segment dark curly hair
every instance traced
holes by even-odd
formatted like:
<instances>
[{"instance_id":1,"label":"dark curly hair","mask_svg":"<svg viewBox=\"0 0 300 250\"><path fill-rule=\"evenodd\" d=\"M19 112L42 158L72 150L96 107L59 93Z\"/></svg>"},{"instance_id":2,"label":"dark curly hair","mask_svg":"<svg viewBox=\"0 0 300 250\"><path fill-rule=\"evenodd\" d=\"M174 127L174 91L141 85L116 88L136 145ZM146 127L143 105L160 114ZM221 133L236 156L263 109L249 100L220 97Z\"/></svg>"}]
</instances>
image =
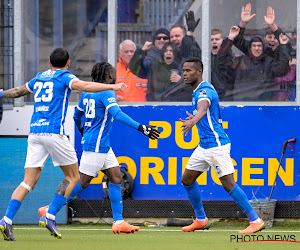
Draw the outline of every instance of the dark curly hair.
<instances>
[{"instance_id":1,"label":"dark curly hair","mask_svg":"<svg viewBox=\"0 0 300 250\"><path fill-rule=\"evenodd\" d=\"M95 82L100 82L104 83L105 82L106 74L113 72L114 68L112 65L106 62L102 62L94 65L91 73L92 81Z\"/></svg>"}]
</instances>

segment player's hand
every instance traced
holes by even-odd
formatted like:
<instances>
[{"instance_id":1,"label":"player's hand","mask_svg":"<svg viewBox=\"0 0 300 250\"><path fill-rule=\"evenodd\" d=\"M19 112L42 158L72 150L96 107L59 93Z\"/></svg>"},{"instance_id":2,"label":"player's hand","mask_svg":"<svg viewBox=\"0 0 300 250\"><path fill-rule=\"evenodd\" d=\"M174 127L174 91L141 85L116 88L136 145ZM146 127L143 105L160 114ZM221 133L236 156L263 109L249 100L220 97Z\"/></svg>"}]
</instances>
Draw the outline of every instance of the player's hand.
<instances>
[{"instance_id":1,"label":"player's hand","mask_svg":"<svg viewBox=\"0 0 300 250\"><path fill-rule=\"evenodd\" d=\"M123 82L121 83L120 83L113 85L114 90L117 91L122 91L122 92L126 90L127 87L128 89L128 86Z\"/></svg>"},{"instance_id":2,"label":"player's hand","mask_svg":"<svg viewBox=\"0 0 300 250\"><path fill-rule=\"evenodd\" d=\"M181 128L182 133L186 136L188 133L192 128L195 124L193 120L192 119L182 120L180 117L180 121L183 122L183 125L181 126L182 130Z\"/></svg>"},{"instance_id":3,"label":"player's hand","mask_svg":"<svg viewBox=\"0 0 300 250\"><path fill-rule=\"evenodd\" d=\"M121 96L117 95L116 97L116 101L119 102L126 100Z\"/></svg>"},{"instance_id":4,"label":"player's hand","mask_svg":"<svg viewBox=\"0 0 300 250\"><path fill-rule=\"evenodd\" d=\"M186 110L186 114L189 116L184 120L190 120L194 118L194 116L187 111Z\"/></svg>"},{"instance_id":5,"label":"player's hand","mask_svg":"<svg viewBox=\"0 0 300 250\"><path fill-rule=\"evenodd\" d=\"M186 23L188 28L188 31L194 32L195 29L198 25L200 21L200 17L197 21L195 21L194 12L192 11L188 11L186 15L185 14L186 19Z\"/></svg>"},{"instance_id":6,"label":"player's hand","mask_svg":"<svg viewBox=\"0 0 300 250\"><path fill-rule=\"evenodd\" d=\"M160 132L156 129L155 130L156 126L146 125L142 125L141 123L138 127L138 131L142 132L145 135L151 139L153 139L154 140L159 138L159 136Z\"/></svg>"}]
</instances>

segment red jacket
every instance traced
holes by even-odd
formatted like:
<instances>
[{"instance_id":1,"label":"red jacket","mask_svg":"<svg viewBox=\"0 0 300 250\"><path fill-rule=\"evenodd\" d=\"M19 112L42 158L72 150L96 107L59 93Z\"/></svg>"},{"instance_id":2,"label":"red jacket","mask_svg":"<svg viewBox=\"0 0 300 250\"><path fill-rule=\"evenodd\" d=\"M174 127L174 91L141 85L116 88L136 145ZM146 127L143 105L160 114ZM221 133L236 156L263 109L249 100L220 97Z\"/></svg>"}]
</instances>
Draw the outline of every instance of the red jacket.
<instances>
[{"instance_id":1,"label":"red jacket","mask_svg":"<svg viewBox=\"0 0 300 250\"><path fill-rule=\"evenodd\" d=\"M128 87L124 92L118 91L117 92L117 96L120 96L124 98L123 102L144 102L146 101L146 97L147 85L148 80L140 78L132 73L129 68L125 66L120 58L119 57L119 61L117 63L116 69L116 73L117 83L125 82L126 83Z\"/></svg>"}]
</instances>

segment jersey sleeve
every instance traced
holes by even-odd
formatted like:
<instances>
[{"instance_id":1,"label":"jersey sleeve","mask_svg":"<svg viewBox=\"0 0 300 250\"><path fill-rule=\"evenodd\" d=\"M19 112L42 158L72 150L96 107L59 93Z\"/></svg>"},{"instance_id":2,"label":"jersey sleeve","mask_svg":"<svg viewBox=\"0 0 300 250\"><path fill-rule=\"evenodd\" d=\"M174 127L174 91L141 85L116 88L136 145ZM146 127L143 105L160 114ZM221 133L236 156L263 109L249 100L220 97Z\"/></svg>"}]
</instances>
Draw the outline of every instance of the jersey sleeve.
<instances>
[{"instance_id":1,"label":"jersey sleeve","mask_svg":"<svg viewBox=\"0 0 300 250\"><path fill-rule=\"evenodd\" d=\"M108 111L117 121L121 122L126 125L135 129L138 129L139 124L126 114L123 112L122 111L116 101L115 96L113 91L107 91L104 96L102 100L105 106Z\"/></svg>"},{"instance_id":2,"label":"jersey sleeve","mask_svg":"<svg viewBox=\"0 0 300 250\"><path fill-rule=\"evenodd\" d=\"M34 88L35 78L33 78L33 79L26 83L26 87L30 93L33 93Z\"/></svg>"},{"instance_id":3,"label":"jersey sleeve","mask_svg":"<svg viewBox=\"0 0 300 250\"><path fill-rule=\"evenodd\" d=\"M78 78L70 72L69 72L65 74L64 73L65 82L66 86L70 88L71 90L72 88L72 83L74 80L78 80Z\"/></svg>"},{"instance_id":4,"label":"jersey sleeve","mask_svg":"<svg viewBox=\"0 0 300 250\"><path fill-rule=\"evenodd\" d=\"M200 101L207 100L209 103L210 106L212 99L212 90L208 88L203 88L202 90L201 88L197 94L196 99L197 97L197 104Z\"/></svg>"}]
</instances>

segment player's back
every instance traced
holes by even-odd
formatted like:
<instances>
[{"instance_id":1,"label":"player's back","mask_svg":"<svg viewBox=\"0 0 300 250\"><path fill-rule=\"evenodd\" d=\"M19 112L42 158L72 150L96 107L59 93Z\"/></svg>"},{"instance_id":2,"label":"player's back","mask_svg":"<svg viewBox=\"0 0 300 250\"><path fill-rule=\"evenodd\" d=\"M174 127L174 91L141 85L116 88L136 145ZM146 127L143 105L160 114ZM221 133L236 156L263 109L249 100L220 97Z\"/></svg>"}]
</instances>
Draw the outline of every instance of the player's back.
<instances>
[{"instance_id":1,"label":"player's back","mask_svg":"<svg viewBox=\"0 0 300 250\"><path fill-rule=\"evenodd\" d=\"M30 133L44 133L65 134L64 130L64 126L65 118L68 106L68 102L71 91L71 84L74 79L78 79L73 74L66 70L57 70L53 71L49 69L49 70L42 72L38 73L37 76L27 83L28 90L34 94L34 109L31 121Z\"/></svg>"},{"instance_id":2,"label":"player's back","mask_svg":"<svg viewBox=\"0 0 300 250\"><path fill-rule=\"evenodd\" d=\"M209 148L224 145L231 142L224 130L222 124L222 120L220 110L219 102L219 98L217 93L211 83L205 82L201 82L197 89L193 92L193 98L194 112L197 111L197 104L199 100L203 99L208 100L210 104L206 114L201 121L197 123L197 126L200 139L200 146L204 148Z\"/></svg>"},{"instance_id":3,"label":"player's back","mask_svg":"<svg viewBox=\"0 0 300 250\"><path fill-rule=\"evenodd\" d=\"M84 110L86 119L85 124L84 135L82 139L83 150L88 151L104 153L108 152L110 148L110 131L112 127L113 117L108 111L109 107L113 105L117 105L114 91L110 90L94 93L90 93L82 92L81 98L79 102L78 106Z\"/></svg>"}]
</instances>

